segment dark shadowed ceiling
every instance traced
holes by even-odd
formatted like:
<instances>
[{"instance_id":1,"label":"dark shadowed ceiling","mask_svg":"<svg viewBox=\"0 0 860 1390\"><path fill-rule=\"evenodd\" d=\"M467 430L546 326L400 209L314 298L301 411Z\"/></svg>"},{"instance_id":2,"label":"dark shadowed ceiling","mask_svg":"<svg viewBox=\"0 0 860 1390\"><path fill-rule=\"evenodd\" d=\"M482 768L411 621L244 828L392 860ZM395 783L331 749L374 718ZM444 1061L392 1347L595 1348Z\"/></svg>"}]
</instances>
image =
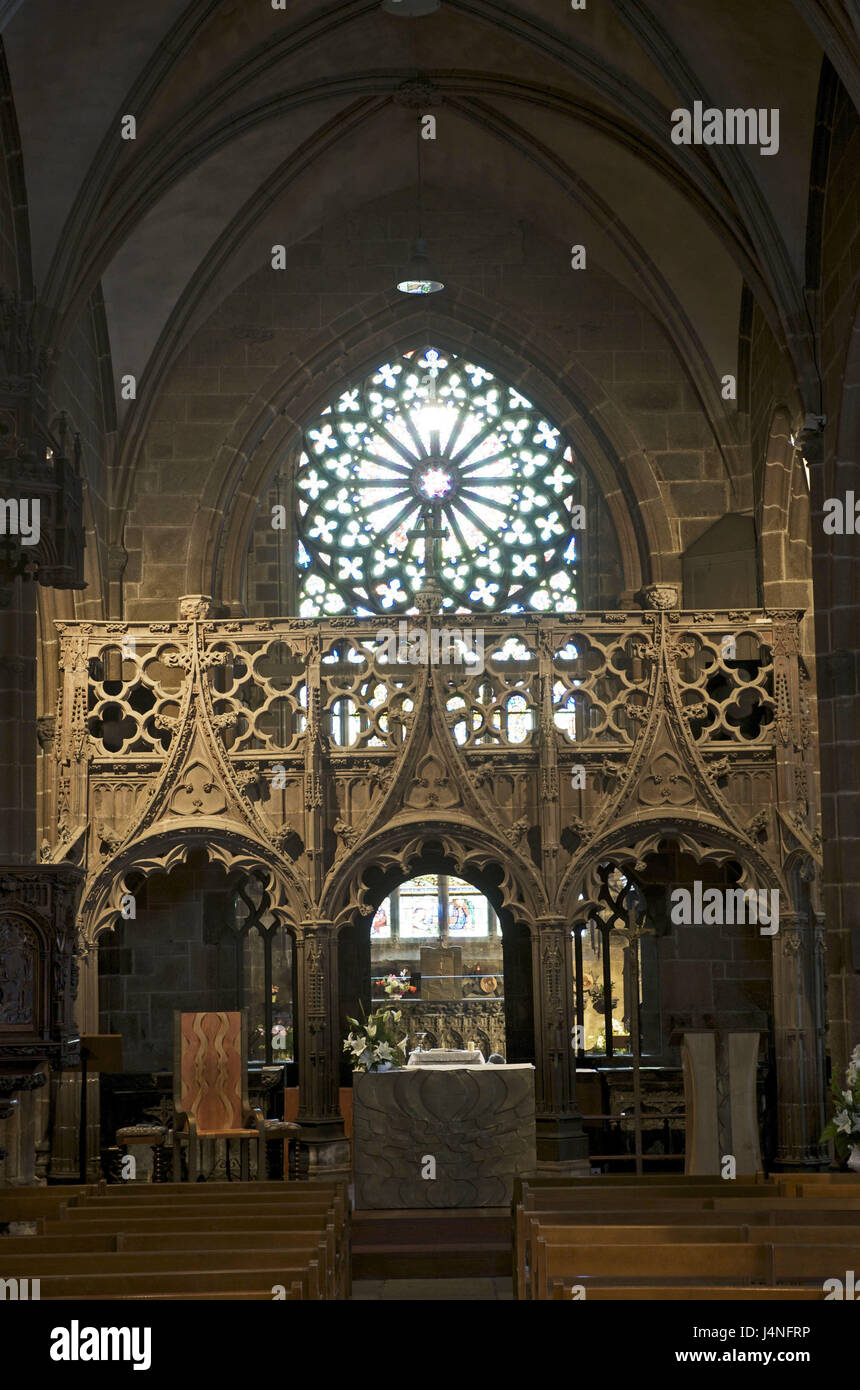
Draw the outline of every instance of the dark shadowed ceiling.
<instances>
[{"instance_id":1,"label":"dark shadowed ceiling","mask_svg":"<svg viewBox=\"0 0 860 1390\"><path fill-rule=\"evenodd\" d=\"M333 217L415 184L414 110L394 98L417 75L432 88L426 107L440 119L439 138L426 146L425 176L434 196L453 203L464 194L515 208L560 243L587 242L591 258L649 304L685 355L697 350L718 376L736 362L740 295L745 280L792 353L799 380L810 373L803 289L808 180L823 46L850 92L858 87L849 13L837 0L650 0L590 0L586 11L573 11L561 0L444 0L436 14L416 20L388 16L375 0L290 0L286 10L274 10L268 0L150 0L145 4L107 0L25 0L0 6L0 19L23 149L36 284L54 319L58 347L93 289L102 282L115 373L145 377L159 339L174 353L228 293L266 262L274 240L290 245ZM774 158L740 147L679 148L669 140L671 109L699 98L713 105L780 108L780 151ZM120 139L121 118L136 116L137 140Z\"/></svg>"}]
</instances>

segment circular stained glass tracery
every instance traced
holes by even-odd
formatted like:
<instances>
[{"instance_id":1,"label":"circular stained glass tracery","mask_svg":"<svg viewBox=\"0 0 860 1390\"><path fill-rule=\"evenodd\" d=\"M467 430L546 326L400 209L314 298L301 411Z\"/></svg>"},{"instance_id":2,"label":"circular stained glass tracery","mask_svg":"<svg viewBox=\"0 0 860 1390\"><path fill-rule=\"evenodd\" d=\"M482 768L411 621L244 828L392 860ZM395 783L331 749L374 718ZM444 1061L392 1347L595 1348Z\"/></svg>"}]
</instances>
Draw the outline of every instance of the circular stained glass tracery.
<instances>
[{"instance_id":1,"label":"circular stained glass tracery","mask_svg":"<svg viewBox=\"0 0 860 1390\"><path fill-rule=\"evenodd\" d=\"M307 430L297 472L299 612L305 618L345 612L387 614L416 612L414 595L425 579L425 534L437 535L436 577L447 611L568 612L576 608L575 578L576 540L571 523L578 485L571 452L558 431L527 398L477 363L431 347L409 352L380 367L325 408Z\"/></svg>"}]
</instances>

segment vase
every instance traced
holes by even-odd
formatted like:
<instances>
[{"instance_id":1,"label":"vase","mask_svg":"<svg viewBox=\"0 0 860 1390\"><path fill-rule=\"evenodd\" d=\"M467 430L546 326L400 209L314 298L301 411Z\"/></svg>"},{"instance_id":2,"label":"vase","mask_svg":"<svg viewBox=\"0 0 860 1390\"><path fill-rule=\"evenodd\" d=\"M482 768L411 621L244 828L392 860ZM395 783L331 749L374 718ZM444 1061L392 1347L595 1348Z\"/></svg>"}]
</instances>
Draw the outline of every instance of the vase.
<instances>
[{"instance_id":1,"label":"vase","mask_svg":"<svg viewBox=\"0 0 860 1390\"><path fill-rule=\"evenodd\" d=\"M848 1169L854 1172L860 1173L860 1143L852 1145L847 1162Z\"/></svg>"},{"instance_id":2,"label":"vase","mask_svg":"<svg viewBox=\"0 0 860 1390\"><path fill-rule=\"evenodd\" d=\"M393 1069L393 1064L389 1061L384 1061L372 1065L371 1070L377 1072L389 1071Z\"/></svg>"}]
</instances>

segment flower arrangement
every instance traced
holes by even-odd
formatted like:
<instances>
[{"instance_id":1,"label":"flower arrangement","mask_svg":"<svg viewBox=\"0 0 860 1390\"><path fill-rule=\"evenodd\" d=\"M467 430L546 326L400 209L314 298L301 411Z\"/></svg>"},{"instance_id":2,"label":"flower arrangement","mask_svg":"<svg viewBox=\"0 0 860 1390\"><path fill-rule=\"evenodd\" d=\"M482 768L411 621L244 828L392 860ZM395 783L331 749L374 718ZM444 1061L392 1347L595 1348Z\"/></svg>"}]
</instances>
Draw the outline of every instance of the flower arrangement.
<instances>
[{"instance_id":1,"label":"flower arrangement","mask_svg":"<svg viewBox=\"0 0 860 1390\"><path fill-rule=\"evenodd\" d=\"M374 981L375 985L384 989L385 994L390 998L400 998L404 995L416 994L416 987L409 982L409 972L404 968L399 975L392 973L386 976L381 977Z\"/></svg>"},{"instance_id":2,"label":"flower arrangement","mask_svg":"<svg viewBox=\"0 0 860 1390\"><path fill-rule=\"evenodd\" d=\"M860 1043L853 1050L845 1076L846 1090L842 1088L836 1078L832 1079L831 1090L837 1109L832 1119L823 1131L822 1140L833 1139L839 1159L845 1159L855 1146L860 1147Z\"/></svg>"},{"instance_id":3,"label":"flower arrangement","mask_svg":"<svg viewBox=\"0 0 860 1390\"><path fill-rule=\"evenodd\" d=\"M351 1054L353 1071L376 1071L400 1066L408 1044L407 1035L396 1041L394 1032L402 1017L402 1012L382 1007L366 1016L362 1005L362 1021L347 1017L351 1030L344 1042L343 1050Z\"/></svg>"},{"instance_id":4,"label":"flower arrangement","mask_svg":"<svg viewBox=\"0 0 860 1390\"><path fill-rule=\"evenodd\" d=\"M604 1025L603 1029L596 1034L593 1045L595 1051L599 1053L606 1053L606 1029ZM622 1023L613 1017L612 1022L612 1032L613 1038L618 1037L626 1037L627 1033Z\"/></svg>"}]
</instances>

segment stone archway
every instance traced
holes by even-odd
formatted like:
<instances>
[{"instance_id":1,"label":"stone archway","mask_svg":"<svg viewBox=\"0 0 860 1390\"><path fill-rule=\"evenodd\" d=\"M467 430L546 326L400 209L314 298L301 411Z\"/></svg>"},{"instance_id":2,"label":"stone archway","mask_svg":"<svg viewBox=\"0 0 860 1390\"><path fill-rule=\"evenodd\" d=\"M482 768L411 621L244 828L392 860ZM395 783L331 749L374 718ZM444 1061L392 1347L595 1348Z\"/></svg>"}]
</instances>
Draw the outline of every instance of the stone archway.
<instances>
[{"instance_id":1,"label":"stone archway","mask_svg":"<svg viewBox=\"0 0 860 1390\"><path fill-rule=\"evenodd\" d=\"M690 865L722 871L734 862L742 870L731 888L770 893L770 909L778 905L778 923L747 924L744 930L756 930L770 939L769 950L758 949L759 964L768 963L770 974L771 1007L769 1029L774 1060L777 1112L776 1166L820 1165L825 1162L819 1142L825 1082L821 1061L821 993L816 984L822 944L821 925L807 903L797 900L795 869L814 874L812 856L796 854L779 870L752 844L744 845L736 834L716 826L709 826L680 818L618 828L592 849L573 883L568 886L566 904L569 919L582 918L599 900L599 865L609 861L632 873L641 870L670 843L676 845ZM674 962L679 986L690 990L695 961L691 956L685 982L683 958ZM715 1010L716 1025L722 1028L721 1011L731 1020L731 1011L726 1000L722 1011ZM700 980L694 991L698 999L702 993ZM719 958L712 950L709 961Z\"/></svg>"},{"instance_id":2,"label":"stone archway","mask_svg":"<svg viewBox=\"0 0 860 1390\"><path fill-rule=\"evenodd\" d=\"M333 873L324 895L333 941L330 969L337 977L337 939L344 931L355 930L384 896L387 885L407 879L419 864L452 865L457 874L486 892L503 922L510 922L505 969L516 980L531 979L530 1001L523 991L516 1002L521 1013L517 1033L522 1047L530 1013L536 1096L537 1157L542 1166L581 1168L587 1157L587 1143L576 1104L575 1070L570 1042L573 1020L571 991L566 987L570 976L570 936L561 918L552 913L542 885L528 859L512 846L499 843L486 825L431 810L423 823L397 818L371 836Z\"/></svg>"},{"instance_id":3,"label":"stone archway","mask_svg":"<svg viewBox=\"0 0 860 1390\"><path fill-rule=\"evenodd\" d=\"M258 876L266 883L270 898L269 909L280 922L292 928L302 914L302 907L296 900L295 885L288 882L272 855L249 837L228 831L216 823L204 823L178 829L163 829L133 841L98 872L85 893L79 915L79 936L82 954L81 983L78 998L78 1025L81 1031L98 1032L98 986L96 946L99 936L127 916L134 903L134 884L187 864L191 851L203 851L209 863L220 865L226 875L238 874Z\"/></svg>"},{"instance_id":4,"label":"stone archway","mask_svg":"<svg viewBox=\"0 0 860 1390\"><path fill-rule=\"evenodd\" d=\"M500 1051L509 1062L531 1063L535 1062L534 1007L530 930L509 906L504 908L497 865L468 869L461 875L454 860L428 841L406 871L398 866L371 866L365 875L372 908L370 913L355 911L351 921L346 921L339 931L339 974L342 1028L347 1017L356 1016L358 1003L370 1007L372 976L380 970L372 964L371 924L377 910L396 890L422 876L433 875L466 882L484 897L495 918L497 911L502 941L479 942L450 938L449 946L461 945L463 971L468 967L467 951L485 961L484 970L490 976L500 973L504 986L501 999L473 1000L464 1008L460 984L449 990L432 989L413 1005L421 1004L420 1014L434 1015L429 1024L439 1046L465 1046L469 1013L473 1015L473 1036L496 1043L483 1049L486 1055ZM390 945L394 955L416 952L400 937ZM414 1023L415 1007L405 1013L413 1039L415 1028L427 1029L428 1021ZM441 1005L434 1010L428 1006L427 998ZM485 966L488 952L492 963Z\"/></svg>"}]
</instances>

